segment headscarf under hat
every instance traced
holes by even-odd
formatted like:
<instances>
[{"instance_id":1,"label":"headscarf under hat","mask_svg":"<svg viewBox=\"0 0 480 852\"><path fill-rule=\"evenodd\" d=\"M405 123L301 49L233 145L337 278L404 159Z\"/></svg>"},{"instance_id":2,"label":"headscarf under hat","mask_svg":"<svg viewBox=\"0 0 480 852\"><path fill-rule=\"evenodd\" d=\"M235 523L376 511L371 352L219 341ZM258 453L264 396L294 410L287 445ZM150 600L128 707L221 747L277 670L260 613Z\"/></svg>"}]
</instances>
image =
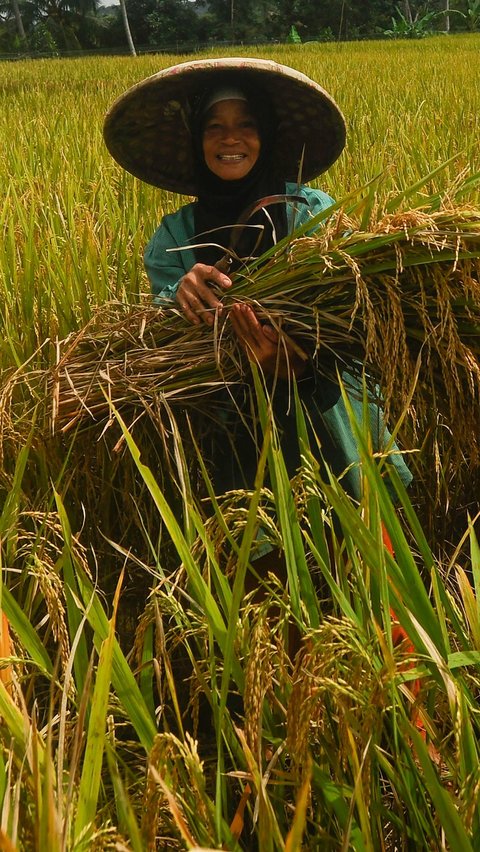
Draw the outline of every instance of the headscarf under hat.
<instances>
[{"instance_id":1,"label":"headscarf under hat","mask_svg":"<svg viewBox=\"0 0 480 852\"><path fill-rule=\"evenodd\" d=\"M272 165L272 154L277 126L277 119L271 104L262 92L230 86L206 90L199 98L192 116L191 126L195 175L198 192L198 201L194 207L195 242L217 243L222 249L211 246L195 250L196 260L213 266L230 246L233 232L232 227L251 204L268 195L285 193L285 180L274 172ZM248 173L241 179L225 181L214 174L206 165L203 152L203 133L209 109L221 100L236 99L245 100L256 122L261 145L258 159ZM287 221L285 204L270 206L267 217L262 210L249 220L248 227L243 230L235 249L236 254L245 259L261 254L287 234ZM234 261L232 265L232 272L239 264ZM252 227L261 224L263 230Z\"/></svg>"}]
</instances>

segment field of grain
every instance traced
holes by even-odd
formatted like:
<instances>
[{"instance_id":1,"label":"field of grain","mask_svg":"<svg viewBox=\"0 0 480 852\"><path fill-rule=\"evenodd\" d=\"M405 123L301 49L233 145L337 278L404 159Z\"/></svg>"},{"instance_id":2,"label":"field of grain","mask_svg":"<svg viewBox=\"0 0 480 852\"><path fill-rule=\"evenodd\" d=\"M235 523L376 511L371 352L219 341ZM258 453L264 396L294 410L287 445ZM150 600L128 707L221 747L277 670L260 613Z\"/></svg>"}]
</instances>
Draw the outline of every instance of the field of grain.
<instances>
[{"instance_id":1,"label":"field of grain","mask_svg":"<svg viewBox=\"0 0 480 852\"><path fill-rule=\"evenodd\" d=\"M174 211L184 199L143 184L123 172L109 156L102 139L103 116L113 100L133 82L187 57L152 56L0 62L0 535L2 627L0 639L0 848L11 850L155 849L312 850L476 849L480 846L478 689L480 685L480 551L464 505L461 531L442 562L400 482L395 484L398 512L363 434L359 434L365 485L361 506L354 505L335 478L321 483L312 453L305 449L302 476L290 485L274 433L261 461L270 468L273 485L214 504L211 518L195 495L198 479L209 480L196 458L185 414L166 417L164 434L152 434L143 411L126 420L113 408L102 431L82 428L51 434L52 372L67 337L103 315L118 318L119 305L149 307L149 288L142 262L143 247L164 213ZM307 73L330 91L346 115L347 150L317 184L338 199L355 194L358 214L375 215L395 195L397 211L426 207L435 196L474 212L480 210L480 35L413 40L228 49L228 54L269 57ZM245 583L259 519L266 535L284 551L289 593L273 573L263 602L247 595ZM435 523L466 498L449 490L435 458ZM391 608L413 643L397 644ZM395 556L382 546L382 522L390 532ZM266 425L268 407L258 382L258 404ZM300 638L296 658L291 652L293 625ZM298 410L299 434L307 443L305 422Z\"/></svg>"}]
</instances>

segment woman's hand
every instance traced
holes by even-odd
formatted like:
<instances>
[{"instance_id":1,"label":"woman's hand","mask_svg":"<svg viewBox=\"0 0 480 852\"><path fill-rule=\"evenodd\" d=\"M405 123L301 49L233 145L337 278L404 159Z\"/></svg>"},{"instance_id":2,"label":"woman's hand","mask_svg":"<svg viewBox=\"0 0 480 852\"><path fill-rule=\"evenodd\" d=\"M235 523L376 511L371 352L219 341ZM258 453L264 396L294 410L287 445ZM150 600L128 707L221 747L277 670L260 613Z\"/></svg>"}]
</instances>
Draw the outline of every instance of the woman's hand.
<instances>
[{"instance_id":1,"label":"woman's hand","mask_svg":"<svg viewBox=\"0 0 480 852\"><path fill-rule=\"evenodd\" d=\"M215 313L221 314L222 304L211 289L211 284L215 284L224 289L230 288L232 282L229 277L214 267L197 263L181 278L176 295L176 300L185 316L191 323L198 325L202 322L213 326L215 319Z\"/></svg>"},{"instance_id":2,"label":"woman's hand","mask_svg":"<svg viewBox=\"0 0 480 852\"><path fill-rule=\"evenodd\" d=\"M253 309L248 304L234 304L230 311L230 318L239 342L251 361L256 362L265 374L271 376L276 375L281 378L286 379L293 375L298 379L304 374L307 364L287 339L281 339L277 331L270 325L261 325Z\"/></svg>"}]
</instances>

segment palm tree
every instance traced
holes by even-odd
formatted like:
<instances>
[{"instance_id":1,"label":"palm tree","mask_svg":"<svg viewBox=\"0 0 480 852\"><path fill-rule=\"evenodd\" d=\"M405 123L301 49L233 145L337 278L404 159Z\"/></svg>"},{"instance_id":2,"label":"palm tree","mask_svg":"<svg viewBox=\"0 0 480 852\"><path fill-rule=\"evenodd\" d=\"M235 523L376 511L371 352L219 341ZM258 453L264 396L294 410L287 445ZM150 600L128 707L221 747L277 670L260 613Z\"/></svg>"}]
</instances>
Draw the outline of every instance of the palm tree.
<instances>
[{"instance_id":1,"label":"palm tree","mask_svg":"<svg viewBox=\"0 0 480 852\"><path fill-rule=\"evenodd\" d=\"M125 31L130 52L132 56L136 56L136 52L131 33L128 18L125 0L120 0L120 4L122 17Z\"/></svg>"},{"instance_id":2,"label":"palm tree","mask_svg":"<svg viewBox=\"0 0 480 852\"><path fill-rule=\"evenodd\" d=\"M76 49L81 47L78 36L87 18L97 12L98 0L27 0L25 7L33 28L40 23L45 24L59 48Z\"/></svg>"},{"instance_id":3,"label":"palm tree","mask_svg":"<svg viewBox=\"0 0 480 852\"><path fill-rule=\"evenodd\" d=\"M409 0L403 0L403 4L402 2L404 12L403 13L405 18L410 24L413 22L413 18Z\"/></svg>"},{"instance_id":4,"label":"palm tree","mask_svg":"<svg viewBox=\"0 0 480 852\"><path fill-rule=\"evenodd\" d=\"M15 17L16 25L19 37L23 42L26 39L25 32L21 15L18 3L18 0L11 0L13 12Z\"/></svg>"},{"instance_id":5,"label":"palm tree","mask_svg":"<svg viewBox=\"0 0 480 852\"><path fill-rule=\"evenodd\" d=\"M95 13L99 4L99 0L27 0L26 7L29 10L31 18L35 21L39 21L49 19L62 26L69 25L76 19L84 18L90 13ZM12 6L17 5L18 0L12 0Z\"/></svg>"},{"instance_id":6,"label":"palm tree","mask_svg":"<svg viewBox=\"0 0 480 852\"><path fill-rule=\"evenodd\" d=\"M444 11L445 15L444 19L445 23L445 32L449 32L450 30L450 0L444 0Z\"/></svg>"}]
</instances>

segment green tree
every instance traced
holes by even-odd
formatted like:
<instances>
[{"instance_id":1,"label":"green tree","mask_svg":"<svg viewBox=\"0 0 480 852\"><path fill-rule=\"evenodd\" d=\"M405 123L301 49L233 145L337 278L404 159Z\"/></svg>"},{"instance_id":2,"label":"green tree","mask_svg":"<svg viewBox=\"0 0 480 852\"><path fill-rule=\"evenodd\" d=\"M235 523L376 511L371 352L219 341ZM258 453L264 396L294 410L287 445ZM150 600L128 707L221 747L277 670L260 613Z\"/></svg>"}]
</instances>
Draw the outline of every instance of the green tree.
<instances>
[{"instance_id":1,"label":"green tree","mask_svg":"<svg viewBox=\"0 0 480 852\"><path fill-rule=\"evenodd\" d=\"M160 46L172 46L193 43L198 40L202 41L207 36L207 29L190 2L186 0L157 0L154 10L146 17L149 28L148 43Z\"/></svg>"},{"instance_id":2,"label":"green tree","mask_svg":"<svg viewBox=\"0 0 480 852\"><path fill-rule=\"evenodd\" d=\"M380 31L389 25L396 8L396 0L365 0L361 4L353 0L276 0L276 19L277 37L285 38L292 25L296 27L303 41L320 37L327 31L331 31L336 38L353 37L357 35L369 35Z\"/></svg>"},{"instance_id":3,"label":"green tree","mask_svg":"<svg viewBox=\"0 0 480 852\"><path fill-rule=\"evenodd\" d=\"M81 39L85 37L87 18L93 19L97 10L98 0L27 0L24 4L24 20L28 22L27 35L32 35L36 27L40 24L47 28L58 47L65 50L78 49L91 44L82 43Z\"/></svg>"},{"instance_id":4,"label":"green tree","mask_svg":"<svg viewBox=\"0 0 480 852\"><path fill-rule=\"evenodd\" d=\"M279 0L208 0L207 5L211 30L218 40L266 40L279 37L278 21L279 17ZM284 34L286 38L288 30Z\"/></svg>"},{"instance_id":5,"label":"green tree","mask_svg":"<svg viewBox=\"0 0 480 852\"><path fill-rule=\"evenodd\" d=\"M480 29L480 0L468 0L467 5L466 11L466 15L467 25L469 30L474 31Z\"/></svg>"},{"instance_id":6,"label":"green tree","mask_svg":"<svg viewBox=\"0 0 480 852\"><path fill-rule=\"evenodd\" d=\"M148 18L155 10L158 0L124 0L124 5L128 20L130 32L133 40L136 45L145 45L149 43L150 29ZM122 28L124 26L122 21Z\"/></svg>"}]
</instances>

